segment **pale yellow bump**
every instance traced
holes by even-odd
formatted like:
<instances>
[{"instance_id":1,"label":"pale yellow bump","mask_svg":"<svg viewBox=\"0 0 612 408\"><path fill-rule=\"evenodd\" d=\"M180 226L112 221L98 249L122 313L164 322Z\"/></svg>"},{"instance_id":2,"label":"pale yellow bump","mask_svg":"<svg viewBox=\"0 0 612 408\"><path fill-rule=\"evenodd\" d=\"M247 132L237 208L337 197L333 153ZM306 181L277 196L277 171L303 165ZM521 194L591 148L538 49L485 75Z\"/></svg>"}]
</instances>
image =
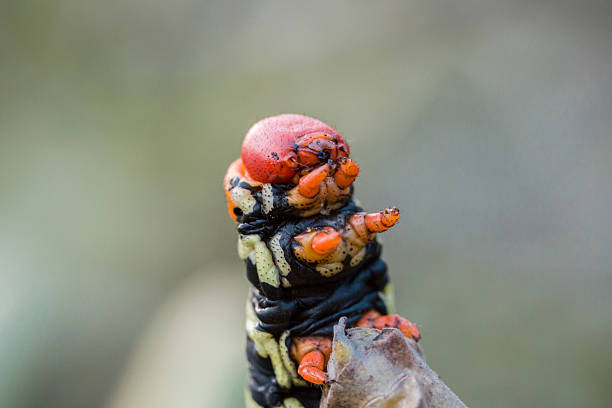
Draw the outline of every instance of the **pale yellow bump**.
<instances>
[{"instance_id":1,"label":"pale yellow bump","mask_svg":"<svg viewBox=\"0 0 612 408\"><path fill-rule=\"evenodd\" d=\"M284 388L289 388L291 385L291 377L290 373L286 370L281 357L278 343L277 343L273 338L265 341L265 346L271 361L276 378L279 385Z\"/></svg>"},{"instance_id":2,"label":"pale yellow bump","mask_svg":"<svg viewBox=\"0 0 612 408\"><path fill-rule=\"evenodd\" d=\"M262 240L257 234L250 234L252 235L239 236L238 241L237 247L239 256L242 260L246 259L251 253L254 249L256 243Z\"/></svg>"},{"instance_id":3,"label":"pale yellow bump","mask_svg":"<svg viewBox=\"0 0 612 408\"><path fill-rule=\"evenodd\" d=\"M336 263L332 263L321 265L316 266L315 269L324 277L328 278L334 276L339 273L343 270L343 264L339 262L334 262Z\"/></svg>"},{"instance_id":4,"label":"pale yellow bump","mask_svg":"<svg viewBox=\"0 0 612 408\"><path fill-rule=\"evenodd\" d=\"M254 312L251 302L247 299L246 306L246 329L247 335L254 343L256 351L260 357L265 358L269 357L262 341L265 340L265 336L261 336L262 332L256 330L256 326L258 321ZM270 336L272 334L267 334Z\"/></svg>"},{"instance_id":5,"label":"pale yellow bump","mask_svg":"<svg viewBox=\"0 0 612 408\"><path fill-rule=\"evenodd\" d=\"M255 245L254 249L255 253L256 266L258 275L260 282L265 282L274 287L279 287L280 285L279 271L274 263L272 255L270 251L264 242L258 241Z\"/></svg>"},{"instance_id":6,"label":"pale yellow bump","mask_svg":"<svg viewBox=\"0 0 612 408\"><path fill-rule=\"evenodd\" d=\"M241 187L234 187L231 191L231 198L233 202L242 210L245 215L252 212L256 204L256 200L252 195L250 191Z\"/></svg>"},{"instance_id":7,"label":"pale yellow bump","mask_svg":"<svg viewBox=\"0 0 612 408\"><path fill-rule=\"evenodd\" d=\"M361 247L351 243L347 243L346 248L347 253L350 255L352 255L361 248Z\"/></svg>"},{"instance_id":8,"label":"pale yellow bump","mask_svg":"<svg viewBox=\"0 0 612 408\"><path fill-rule=\"evenodd\" d=\"M269 358L272 364L276 379L278 383L281 387L288 388L291 386L291 374L287 370L282 359L279 345L272 334L258 330L256 329L257 320L250 304L250 302L247 302L247 335L254 343L258 354L263 358Z\"/></svg>"},{"instance_id":9,"label":"pale yellow bump","mask_svg":"<svg viewBox=\"0 0 612 408\"><path fill-rule=\"evenodd\" d=\"M287 278L283 277L281 277L281 282L283 286L283 287L288 288L292 286L290 282Z\"/></svg>"},{"instance_id":10,"label":"pale yellow bump","mask_svg":"<svg viewBox=\"0 0 612 408\"><path fill-rule=\"evenodd\" d=\"M268 183L262 185L262 190L261 192L263 205L264 213L267 214L272 210L274 201L273 200L273 196L272 185Z\"/></svg>"},{"instance_id":11,"label":"pale yellow bump","mask_svg":"<svg viewBox=\"0 0 612 408\"><path fill-rule=\"evenodd\" d=\"M350 261L350 265L351 267L355 267L357 265L362 262L366 253L366 249L364 246L361 250L354 255L353 256Z\"/></svg>"},{"instance_id":12,"label":"pale yellow bump","mask_svg":"<svg viewBox=\"0 0 612 408\"><path fill-rule=\"evenodd\" d=\"M289 350L286 345L286 340L289 335L289 331L284 331L279 339L279 343L281 355L286 370L290 373L293 385L304 386L308 384L308 383L300 378L297 372L296 366L293 360L290 355Z\"/></svg>"},{"instance_id":13,"label":"pale yellow bump","mask_svg":"<svg viewBox=\"0 0 612 408\"><path fill-rule=\"evenodd\" d=\"M269 242L269 246L272 253L274 257L274 261L279 269L281 275L286 276L291 272L291 268L284 255L284 253L280 243L281 233L276 233Z\"/></svg>"}]
</instances>

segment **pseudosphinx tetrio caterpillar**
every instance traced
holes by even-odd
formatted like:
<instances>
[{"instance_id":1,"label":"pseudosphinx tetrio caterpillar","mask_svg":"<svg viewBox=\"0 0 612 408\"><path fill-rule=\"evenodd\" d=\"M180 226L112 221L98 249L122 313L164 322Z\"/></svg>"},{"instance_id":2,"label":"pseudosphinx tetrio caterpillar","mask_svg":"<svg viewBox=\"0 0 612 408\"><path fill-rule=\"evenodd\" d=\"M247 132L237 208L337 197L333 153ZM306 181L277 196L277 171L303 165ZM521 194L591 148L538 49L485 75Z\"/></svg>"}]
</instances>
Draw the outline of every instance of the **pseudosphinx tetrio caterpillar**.
<instances>
[{"instance_id":1,"label":"pseudosphinx tetrio caterpillar","mask_svg":"<svg viewBox=\"0 0 612 408\"><path fill-rule=\"evenodd\" d=\"M317 408L321 397L320 384L327 382L326 367L332 348L332 329L342 315L347 317L347 325L379 328L396 327L406 336L419 340L419 331L413 323L393 313L392 296L386 265L380 258L381 247L375 235L392 227L399 219L399 210L393 207L374 213L364 212L353 200L353 183L359 172L359 166L350 159L349 147L335 130L321 121L297 114L285 114L264 119L253 125L246 135L242 145L241 157L230 165L224 181L224 187L230 215L238 224L238 254L246 263L247 277L252 285L247 300L247 355L250 373L246 399L248 408L273 407L298 408Z\"/></svg>"}]
</instances>

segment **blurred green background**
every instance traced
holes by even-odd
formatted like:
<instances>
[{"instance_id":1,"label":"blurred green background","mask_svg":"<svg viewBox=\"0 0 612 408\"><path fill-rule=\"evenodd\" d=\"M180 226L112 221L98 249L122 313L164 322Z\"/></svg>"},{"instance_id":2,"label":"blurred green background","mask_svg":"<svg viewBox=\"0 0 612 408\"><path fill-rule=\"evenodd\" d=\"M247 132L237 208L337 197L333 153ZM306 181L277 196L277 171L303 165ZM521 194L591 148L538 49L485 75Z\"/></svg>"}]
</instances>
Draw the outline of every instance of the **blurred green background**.
<instances>
[{"instance_id":1,"label":"blurred green background","mask_svg":"<svg viewBox=\"0 0 612 408\"><path fill-rule=\"evenodd\" d=\"M243 308L247 285L236 252L234 226L227 216L221 184L227 165L238 156L243 133L259 118L283 112L305 113L332 124L346 137L362 170L355 193L369 210L397 204L403 212L400 225L382 236L401 313L420 325L429 363L470 407L611 407L612 401L612 4L604 1L468 1L462 2L416 1L260 2L30 1L2 1L0 31L0 407L241 407L245 376Z\"/></svg>"}]
</instances>

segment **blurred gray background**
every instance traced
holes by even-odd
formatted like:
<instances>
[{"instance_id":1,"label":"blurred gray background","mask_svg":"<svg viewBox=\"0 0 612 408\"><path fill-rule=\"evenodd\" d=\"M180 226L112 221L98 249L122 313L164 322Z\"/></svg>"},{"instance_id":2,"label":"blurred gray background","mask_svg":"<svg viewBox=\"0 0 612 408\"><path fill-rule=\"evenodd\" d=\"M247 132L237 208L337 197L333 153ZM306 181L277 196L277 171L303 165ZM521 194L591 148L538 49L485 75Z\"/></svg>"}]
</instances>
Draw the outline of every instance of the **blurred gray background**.
<instances>
[{"instance_id":1,"label":"blurred gray background","mask_svg":"<svg viewBox=\"0 0 612 408\"><path fill-rule=\"evenodd\" d=\"M0 407L241 407L245 376L243 310L247 284L235 249L236 233L226 211L221 185L226 166L238 155L243 134L257 119L283 112L305 113L330 123L344 135L361 170L355 193L369 210L395 204L403 210L400 225L382 236L401 313L419 324L430 364L470 407L610 407L612 403L612 3L605 1L466 1L208 2L183 0L169 1L2 1L0 29Z\"/></svg>"}]
</instances>

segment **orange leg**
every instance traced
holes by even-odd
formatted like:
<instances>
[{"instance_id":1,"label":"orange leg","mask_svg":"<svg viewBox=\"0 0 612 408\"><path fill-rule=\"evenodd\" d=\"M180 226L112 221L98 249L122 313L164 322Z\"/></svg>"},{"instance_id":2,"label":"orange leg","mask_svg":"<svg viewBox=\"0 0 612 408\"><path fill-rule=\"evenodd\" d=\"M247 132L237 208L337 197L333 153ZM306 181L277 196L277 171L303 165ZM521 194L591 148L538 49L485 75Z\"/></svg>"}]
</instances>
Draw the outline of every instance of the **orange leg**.
<instances>
[{"instance_id":1,"label":"orange leg","mask_svg":"<svg viewBox=\"0 0 612 408\"><path fill-rule=\"evenodd\" d=\"M338 159L339 165L338 169L334 175L334 178L338 187L343 189L347 187L354 182L359 173L359 166L352 160L348 158L342 157Z\"/></svg>"},{"instance_id":2,"label":"orange leg","mask_svg":"<svg viewBox=\"0 0 612 408\"><path fill-rule=\"evenodd\" d=\"M398 328L406 337L410 337L419 342L421 336L419 330L415 324L397 314L387 315L381 315L377 312L373 310L370 310L363 315L356 325L359 327L366 327L375 328L381 330L384 328Z\"/></svg>"},{"instance_id":3,"label":"orange leg","mask_svg":"<svg viewBox=\"0 0 612 408\"><path fill-rule=\"evenodd\" d=\"M332 339L320 336L313 336L311 337L296 337L292 338L291 355L295 360L300 362L298 368L298 374L307 381L316 384L324 384L327 380L327 376L325 372L326 363L331 353L332 345Z\"/></svg>"},{"instance_id":4,"label":"orange leg","mask_svg":"<svg viewBox=\"0 0 612 408\"><path fill-rule=\"evenodd\" d=\"M301 361L298 368L298 374L308 381L315 384L324 384L327 380L327 376L324 371L325 367L325 358L322 352L318 350L313 350L305 355Z\"/></svg>"},{"instance_id":5,"label":"orange leg","mask_svg":"<svg viewBox=\"0 0 612 408\"><path fill-rule=\"evenodd\" d=\"M304 197L313 198L319 193L320 189L320 185L322 181L326 178L330 170L329 166L325 164L313 170L308 174L300 178L299 183L299 191Z\"/></svg>"},{"instance_id":6,"label":"orange leg","mask_svg":"<svg viewBox=\"0 0 612 408\"><path fill-rule=\"evenodd\" d=\"M396 207L391 208L386 208L385 210L374 213L367 214L365 217L365 221L366 227L371 233L378 232L382 232L387 230L393 226L398 221L400 216L400 210Z\"/></svg>"},{"instance_id":7,"label":"orange leg","mask_svg":"<svg viewBox=\"0 0 612 408\"><path fill-rule=\"evenodd\" d=\"M337 249L342 241L342 237L339 232L338 232L331 227L324 227L324 228L303 233L294 237L294 240L298 242L301 245L294 247L294 252L298 259L305 260L308 262L318 262L332 255Z\"/></svg>"},{"instance_id":8,"label":"orange leg","mask_svg":"<svg viewBox=\"0 0 612 408\"><path fill-rule=\"evenodd\" d=\"M298 374L307 381L316 384L323 384L327 382L327 376L325 372L327 362L330 356L332 349L332 339L320 336L313 336L309 337L293 337L291 347L291 356L295 361L299 361ZM417 327L412 323L406 319L396 314L392 315L382 315L374 310L370 310L364 314L356 324L357 327L364 327L375 328L381 330L384 328L398 328L406 337L411 337L417 342L420 338L420 333Z\"/></svg>"},{"instance_id":9,"label":"orange leg","mask_svg":"<svg viewBox=\"0 0 612 408\"><path fill-rule=\"evenodd\" d=\"M338 232L331 227L325 227L317 233L312 239L311 246L313 251L321 255L327 254L335 250L340 243L342 238Z\"/></svg>"},{"instance_id":10,"label":"orange leg","mask_svg":"<svg viewBox=\"0 0 612 408\"><path fill-rule=\"evenodd\" d=\"M376 319L374 323L375 328L379 329L388 328L396 328L400 330L406 337L412 337L416 341L420 340L420 332L418 328L413 323L397 314L387 315L381 316Z\"/></svg>"},{"instance_id":11,"label":"orange leg","mask_svg":"<svg viewBox=\"0 0 612 408\"><path fill-rule=\"evenodd\" d=\"M393 207L374 213L357 212L350 216L349 221L351 228L360 239L365 242L369 242L374 239L376 233L383 232L392 227L398 220L400 216L400 212L397 207Z\"/></svg>"}]
</instances>

